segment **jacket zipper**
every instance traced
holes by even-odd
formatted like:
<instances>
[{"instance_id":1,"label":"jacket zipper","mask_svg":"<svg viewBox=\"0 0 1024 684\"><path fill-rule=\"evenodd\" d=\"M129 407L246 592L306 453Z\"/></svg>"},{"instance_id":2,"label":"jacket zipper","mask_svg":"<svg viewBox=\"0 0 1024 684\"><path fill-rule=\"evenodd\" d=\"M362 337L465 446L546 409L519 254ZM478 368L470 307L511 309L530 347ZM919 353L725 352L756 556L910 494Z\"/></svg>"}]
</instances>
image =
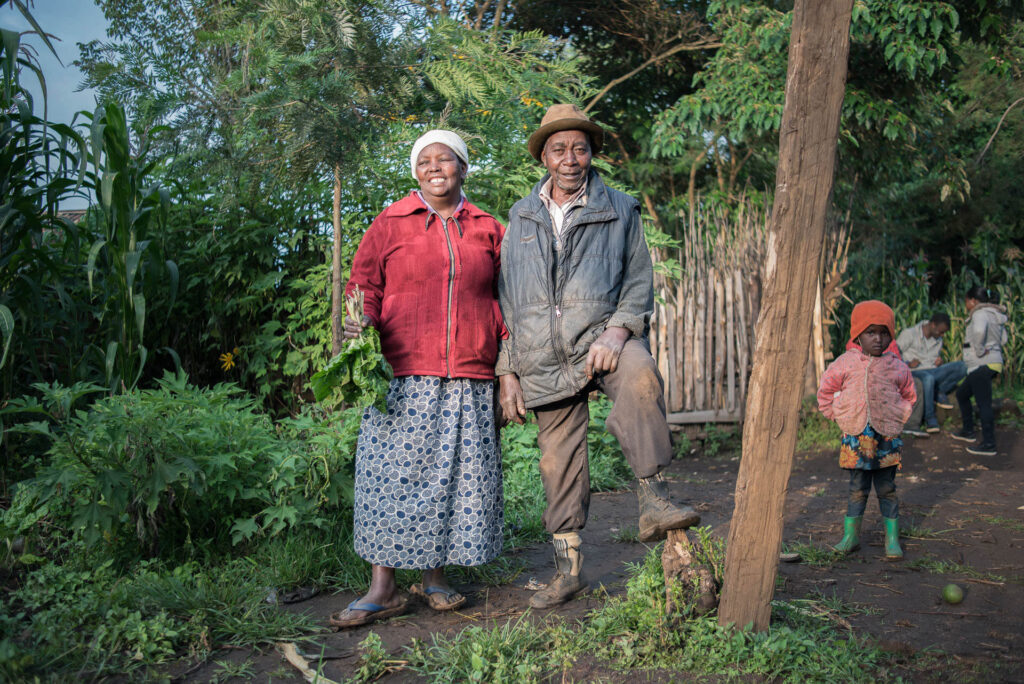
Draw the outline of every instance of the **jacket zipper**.
<instances>
[{"instance_id":1,"label":"jacket zipper","mask_svg":"<svg viewBox=\"0 0 1024 684\"><path fill-rule=\"evenodd\" d=\"M445 355L446 377L450 379L452 377L450 360L451 342L452 307L455 271L455 256L451 240L448 229L448 221L442 219L444 232L448 249L449 257L449 271L447 301L446 328L446 348Z\"/></svg>"},{"instance_id":2,"label":"jacket zipper","mask_svg":"<svg viewBox=\"0 0 1024 684\"><path fill-rule=\"evenodd\" d=\"M553 281L551 285L552 295L552 303L554 307L554 316L551 321L552 337L555 344L557 358L573 392L578 392L581 388L575 381L565 350L561 332L562 314L560 307L558 281L559 268L565 243L561 242L562 249L555 249L553 260L554 264ZM550 224L553 240L559 240L560 236L555 236L554 224Z\"/></svg>"},{"instance_id":3,"label":"jacket zipper","mask_svg":"<svg viewBox=\"0 0 1024 684\"><path fill-rule=\"evenodd\" d=\"M869 357L868 366L864 375L864 392L866 416L866 426L871 424L870 399L868 385L868 379L874 360Z\"/></svg>"}]
</instances>

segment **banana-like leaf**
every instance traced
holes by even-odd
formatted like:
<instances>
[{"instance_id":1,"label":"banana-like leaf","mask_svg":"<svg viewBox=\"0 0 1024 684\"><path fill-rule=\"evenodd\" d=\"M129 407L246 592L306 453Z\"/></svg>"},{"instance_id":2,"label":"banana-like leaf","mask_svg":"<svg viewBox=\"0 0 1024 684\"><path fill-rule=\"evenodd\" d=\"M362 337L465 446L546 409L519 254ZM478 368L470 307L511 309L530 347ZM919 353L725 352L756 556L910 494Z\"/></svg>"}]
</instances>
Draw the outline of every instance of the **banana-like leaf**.
<instances>
[{"instance_id":1,"label":"banana-like leaf","mask_svg":"<svg viewBox=\"0 0 1024 684\"><path fill-rule=\"evenodd\" d=\"M5 95L5 99L10 99L10 86L14 80L15 68L20 40L18 32L5 29L0 29L0 36L4 50L4 60L3 64Z\"/></svg>"},{"instance_id":2,"label":"banana-like leaf","mask_svg":"<svg viewBox=\"0 0 1024 684\"><path fill-rule=\"evenodd\" d=\"M179 271L175 262L171 260L166 260L165 263L170 279L170 299L167 310L167 317L168 320L176 300L176 296L179 285Z\"/></svg>"},{"instance_id":3,"label":"banana-like leaf","mask_svg":"<svg viewBox=\"0 0 1024 684\"><path fill-rule=\"evenodd\" d=\"M139 364L137 372L132 382L131 387L135 387L138 383L141 377L148 355L148 351L146 347L140 344L139 347Z\"/></svg>"},{"instance_id":4,"label":"banana-like leaf","mask_svg":"<svg viewBox=\"0 0 1024 684\"><path fill-rule=\"evenodd\" d=\"M135 320L140 342L143 338L143 334L146 308L146 302L144 294L135 294L132 299L135 312Z\"/></svg>"},{"instance_id":5,"label":"banana-like leaf","mask_svg":"<svg viewBox=\"0 0 1024 684\"><path fill-rule=\"evenodd\" d=\"M108 384L111 381L119 345L118 341L112 341L108 343L106 351L105 365L106 377Z\"/></svg>"},{"instance_id":6,"label":"banana-like leaf","mask_svg":"<svg viewBox=\"0 0 1024 684\"><path fill-rule=\"evenodd\" d=\"M93 292L93 277L95 269L95 265L99 252L106 243L106 240L102 239L97 239L90 248L87 261L87 275L90 294Z\"/></svg>"},{"instance_id":7,"label":"banana-like leaf","mask_svg":"<svg viewBox=\"0 0 1024 684\"><path fill-rule=\"evenodd\" d=\"M125 254L126 274L126 287L128 292L132 292L135 278L137 274L142 254L140 249L138 249Z\"/></svg>"},{"instance_id":8,"label":"banana-like leaf","mask_svg":"<svg viewBox=\"0 0 1024 684\"><path fill-rule=\"evenodd\" d=\"M111 207L113 198L113 188L115 180L117 176L117 172L104 172L101 183L100 201L104 209L109 211Z\"/></svg>"},{"instance_id":9,"label":"banana-like leaf","mask_svg":"<svg viewBox=\"0 0 1024 684\"><path fill-rule=\"evenodd\" d=\"M14 329L14 318L9 308L0 304L0 332L3 338L3 351L0 357L0 369L4 366L13 337Z\"/></svg>"},{"instance_id":10,"label":"banana-like leaf","mask_svg":"<svg viewBox=\"0 0 1024 684\"><path fill-rule=\"evenodd\" d=\"M172 347L166 346L158 349L157 351L166 353L171 356L175 366L175 373L179 375L182 371L180 358L176 351Z\"/></svg>"}]
</instances>

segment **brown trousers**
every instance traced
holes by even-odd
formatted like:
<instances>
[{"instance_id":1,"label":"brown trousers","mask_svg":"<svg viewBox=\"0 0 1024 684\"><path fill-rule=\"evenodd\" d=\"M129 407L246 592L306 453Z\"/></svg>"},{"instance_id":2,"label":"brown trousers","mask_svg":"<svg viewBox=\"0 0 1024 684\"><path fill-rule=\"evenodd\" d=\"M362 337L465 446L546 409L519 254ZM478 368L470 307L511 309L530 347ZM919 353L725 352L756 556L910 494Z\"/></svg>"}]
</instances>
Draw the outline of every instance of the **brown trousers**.
<instances>
[{"instance_id":1,"label":"brown trousers","mask_svg":"<svg viewBox=\"0 0 1024 684\"><path fill-rule=\"evenodd\" d=\"M535 409L539 430L538 443L542 454L539 466L548 505L543 516L545 527L551 534L581 530L586 524L590 497L589 469L586 434L589 421L588 394L595 386L610 398L613 405L606 422L607 428L618 441L627 460L638 479L653 476L669 464L673 456L664 400L664 384L652 357L642 342L630 338L620 354L616 371L597 378L579 394Z\"/></svg>"}]
</instances>

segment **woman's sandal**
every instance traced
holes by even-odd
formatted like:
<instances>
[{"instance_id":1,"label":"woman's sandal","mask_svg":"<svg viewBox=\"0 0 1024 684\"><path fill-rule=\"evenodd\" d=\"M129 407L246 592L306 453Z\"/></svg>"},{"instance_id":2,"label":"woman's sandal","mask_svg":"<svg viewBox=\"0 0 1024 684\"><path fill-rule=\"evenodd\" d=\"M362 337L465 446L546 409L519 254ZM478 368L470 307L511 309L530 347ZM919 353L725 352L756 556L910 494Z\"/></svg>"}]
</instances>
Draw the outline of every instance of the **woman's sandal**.
<instances>
[{"instance_id":1,"label":"woman's sandal","mask_svg":"<svg viewBox=\"0 0 1024 684\"><path fill-rule=\"evenodd\" d=\"M409 588L411 593L425 600L431 609L438 611L448 611L456 609L465 604L467 598L456 591L436 586L431 586L425 587L420 584L414 584Z\"/></svg>"},{"instance_id":2,"label":"woman's sandal","mask_svg":"<svg viewBox=\"0 0 1024 684\"><path fill-rule=\"evenodd\" d=\"M408 602L404 597L399 605L392 607L386 607L370 602L361 602L357 600L350 603L346 609L332 614L329 618L330 625L336 629L352 628L365 625L391 617L403 614L407 610ZM364 615L347 617L343 616L354 611L367 611Z\"/></svg>"}]
</instances>

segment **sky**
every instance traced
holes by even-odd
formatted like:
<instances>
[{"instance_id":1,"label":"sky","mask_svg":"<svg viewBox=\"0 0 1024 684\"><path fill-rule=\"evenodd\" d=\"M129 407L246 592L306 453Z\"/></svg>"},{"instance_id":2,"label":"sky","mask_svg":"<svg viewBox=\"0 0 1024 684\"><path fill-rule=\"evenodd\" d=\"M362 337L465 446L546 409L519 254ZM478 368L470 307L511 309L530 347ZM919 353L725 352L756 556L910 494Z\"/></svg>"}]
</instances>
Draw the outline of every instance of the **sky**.
<instances>
[{"instance_id":1,"label":"sky","mask_svg":"<svg viewBox=\"0 0 1024 684\"><path fill-rule=\"evenodd\" d=\"M77 43L106 39L106 18L92 0L36 0L30 10L41 28L60 40L51 40L60 58L59 62L37 36L23 37L23 41L37 48L38 58L47 86L47 118L52 122L70 123L75 113L82 109L92 111L95 107L94 91L78 91L84 75L71 63L80 56ZM0 27L21 32L32 29L20 12L6 4L0 10ZM22 80L34 95L37 115L43 115L41 90L33 73ZM84 208L87 203L79 198L60 203L62 209Z\"/></svg>"}]
</instances>

